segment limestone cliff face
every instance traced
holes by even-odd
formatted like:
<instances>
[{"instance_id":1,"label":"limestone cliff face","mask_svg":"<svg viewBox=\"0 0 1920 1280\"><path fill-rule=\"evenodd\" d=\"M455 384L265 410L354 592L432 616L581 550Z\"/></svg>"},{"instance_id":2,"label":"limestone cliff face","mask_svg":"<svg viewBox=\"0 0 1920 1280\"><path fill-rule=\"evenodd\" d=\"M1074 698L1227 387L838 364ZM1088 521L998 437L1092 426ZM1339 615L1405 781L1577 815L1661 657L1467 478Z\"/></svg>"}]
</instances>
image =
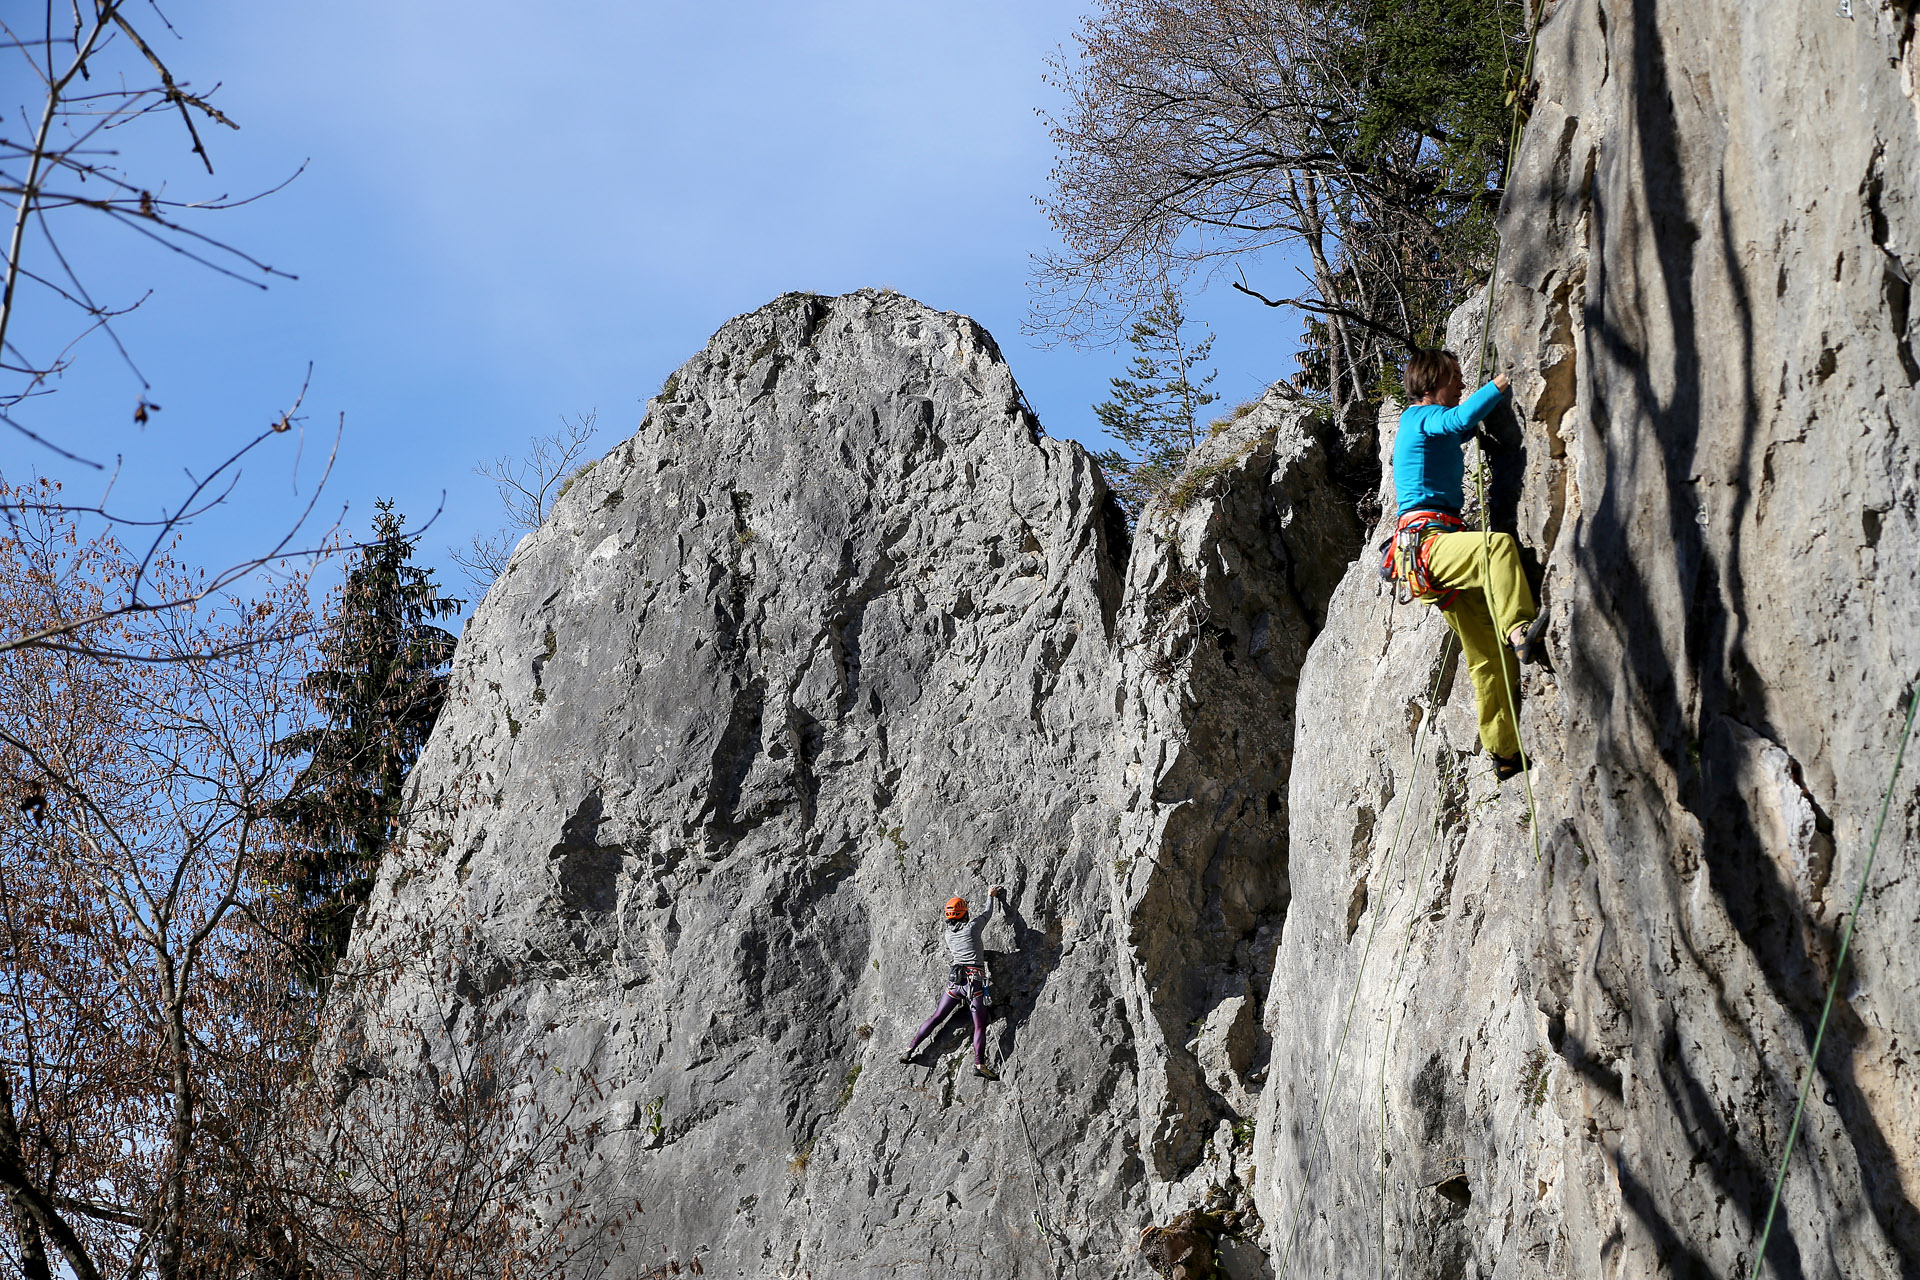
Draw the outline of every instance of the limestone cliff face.
<instances>
[{"instance_id":1,"label":"limestone cliff face","mask_svg":"<svg viewBox=\"0 0 1920 1280\"><path fill-rule=\"evenodd\" d=\"M476 611L454 666L454 697L414 778L421 815L376 892L368 924L433 919L461 938L454 1017L408 1021L426 964L367 1009L368 1055L434 1057L474 1025L534 1063L518 1090L565 1105L566 1070L585 1067L604 1087L594 1196L642 1204L642 1265L753 1277L1136 1275L1191 1248L1236 1276L1731 1276L1746 1268L1920 656L1920 399L1910 292L1920 265L1920 122L1912 5L1558 0L1540 31L1539 90L1510 192L1492 335L1518 391L1492 464L1491 522L1520 536L1552 613L1549 662L1520 691L1534 786L1497 785L1475 739L1471 689L1439 617L1386 591L1311 406L1280 386L1214 435L1131 535L1082 449L1041 435L990 338L970 321L883 292L785 297L724 327L654 398L638 431L571 489ZM1898 787L1768 1260L1777 1277L1920 1276L1919 768ZM986 932L999 1004L989 1039L1003 1082L976 1080L955 1027L908 1067L894 1060L944 984L938 905L1006 883L1012 909ZM1477 350L1479 310L1466 310L1449 345Z\"/></svg>"},{"instance_id":2,"label":"limestone cliff face","mask_svg":"<svg viewBox=\"0 0 1920 1280\"><path fill-rule=\"evenodd\" d=\"M428 963L364 1011L374 1053L441 1059L478 1026L513 1060L523 1102L566 1111L583 1068L608 1092L579 1115L601 1121L594 1197L609 1207L640 1201L643 1257L727 1276L1034 1275L1136 1268L1142 1227L1195 1204L1226 1212L1237 1275L1262 1269L1245 1157L1268 1048L1258 1026L1287 895L1285 848L1294 677L1359 535L1350 501L1328 482L1312 406L1278 390L1209 439L1173 497L1144 516L1127 561L1127 526L1080 446L1041 437L991 339L971 322L884 292L792 296L730 323L669 380L637 433L572 487L478 608L455 661L452 699L414 776L418 805L407 856L386 869L365 931L430 918L456 946L459 995L447 1026L417 1026ZM993 883L1009 887L1009 912L986 933L998 1003L988 1039L1002 1082L975 1079L960 1026L942 1031L911 1066L894 1060L946 984L938 909L955 892L983 905Z\"/></svg>"},{"instance_id":3,"label":"limestone cliff face","mask_svg":"<svg viewBox=\"0 0 1920 1280\"><path fill-rule=\"evenodd\" d=\"M1141 1136L1154 1207L1165 1217L1237 1175L1269 1053L1259 1024L1288 898L1288 772L1294 752L1293 709L1298 672L1360 533L1351 502L1330 482L1315 413L1282 385L1202 443L1169 495L1146 508L1135 532L1114 662L1121 706L1107 763L1115 927L1123 946L1127 997L1140 1035Z\"/></svg>"},{"instance_id":4,"label":"limestone cliff face","mask_svg":"<svg viewBox=\"0 0 1920 1280\"><path fill-rule=\"evenodd\" d=\"M375 917L437 910L471 922L480 954L475 1002L508 1045L593 1074L610 1093L602 1151L609 1203L642 1202L638 1232L648 1264L701 1265L707 1275L937 1275L1053 1276L1053 1250L1118 1254L1142 1209L1133 1133L1133 1053L1107 914L1106 839L1091 810L1116 696L1108 668L1125 537L1095 467L1079 448L1041 437L991 339L973 322L882 292L827 299L794 294L724 327L653 399L640 430L571 488L477 609L454 664L452 699L415 774L424 813L478 789L435 834L445 849L421 874L382 886ZM1001 1006L991 1037L1008 1082L994 1086L965 1070L962 1033L948 1028L911 1069L894 1061L946 983L939 906L955 892L983 905L992 883L1007 885L1012 909L986 932Z\"/></svg>"},{"instance_id":5,"label":"limestone cliff face","mask_svg":"<svg viewBox=\"0 0 1920 1280\"><path fill-rule=\"evenodd\" d=\"M1785 7L1561 0L1540 31L1539 93L1508 202L1493 338L1516 375L1519 447L1494 459L1493 525L1516 530L1537 561L1553 614L1551 671L1526 677L1522 733L1536 760L1537 864L1520 785L1496 788L1474 744L1470 687L1442 657L1443 627L1423 609L1393 606L1364 563L1351 570L1301 676L1292 785L1291 901L1265 1022L1275 1053L1254 1156L1274 1254L1299 1275L1382 1265L1396 1275L1730 1275L1748 1267L1835 952L1891 768L1909 683L1920 668L1920 451L1909 292L1920 266L1912 6ZM1920 1275L1920 1102L1915 773L1899 786L1768 1257L1775 1276ZM1339 1051L1347 994L1357 990L1350 1034Z\"/></svg>"}]
</instances>

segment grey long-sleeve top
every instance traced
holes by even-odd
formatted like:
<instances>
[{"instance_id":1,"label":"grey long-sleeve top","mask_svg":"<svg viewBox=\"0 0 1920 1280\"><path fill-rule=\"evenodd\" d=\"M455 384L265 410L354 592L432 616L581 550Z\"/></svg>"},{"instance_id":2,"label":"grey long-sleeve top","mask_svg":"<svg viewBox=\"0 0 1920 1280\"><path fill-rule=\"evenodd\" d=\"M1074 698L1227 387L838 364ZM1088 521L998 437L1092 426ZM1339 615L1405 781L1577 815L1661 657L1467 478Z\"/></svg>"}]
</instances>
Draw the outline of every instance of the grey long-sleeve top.
<instances>
[{"instance_id":1,"label":"grey long-sleeve top","mask_svg":"<svg viewBox=\"0 0 1920 1280\"><path fill-rule=\"evenodd\" d=\"M985 912L977 917L947 923L945 941L952 963L958 965L985 966L984 953L981 944L981 932L994 915L995 898L989 894Z\"/></svg>"}]
</instances>

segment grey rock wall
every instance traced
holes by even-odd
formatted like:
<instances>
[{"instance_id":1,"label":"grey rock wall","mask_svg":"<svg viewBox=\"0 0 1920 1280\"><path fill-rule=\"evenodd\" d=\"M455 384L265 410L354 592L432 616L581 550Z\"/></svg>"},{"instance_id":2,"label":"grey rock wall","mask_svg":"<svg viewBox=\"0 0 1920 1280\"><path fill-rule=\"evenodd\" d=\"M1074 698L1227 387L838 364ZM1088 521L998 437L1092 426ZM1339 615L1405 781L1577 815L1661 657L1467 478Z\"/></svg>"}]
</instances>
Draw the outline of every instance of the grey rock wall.
<instances>
[{"instance_id":1,"label":"grey rock wall","mask_svg":"<svg viewBox=\"0 0 1920 1280\"><path fill-rule=\"evenodd\" d=\"M1123 534L1096 468L1078 447L1040 437L995 346L977 325L886 292L790 296L726 325L651 401L641 429L572 487L479 606L455 660L452 700L414 777L425 810L479 788L436 837L445 849L404 882L390 871L372 908L377 920L437 911L471 923L484 960L475 1001L512 1046L591 1073L609 1090L606 1203L640 1200L641 1261L701 1266L708 1275L1055 1276L1057 1258L1119 1256L1140 1210L1132 1038L1121 1000L1093 800L1115 705L1108 655L1119 597ZM990 1036L1004 1085L971 1076L962 1031L950 1025L913 1068L894 1060L945 984L939 909L956 892L982 905L994 882L1007 884L1012 910L986 931L1000 1003Z\"/></svg>"},{"instance_id":2,"label":"grey rock wall","mask_svg":"<svg viewBox=\"0 0 1920 1280\"><path fill-rule=\"evenodd\" d=\"M1057 1275L1138 1270L1142 1227L1203 1208L1232 1275L1263 1274L1247 1156L1268 1049L1259 1024L1287 896L1287 789L1295 676L1359 534L1350 499L1329 481L1313 407L1278 388L1216 431L1133 538L1082 449L1040 436L990 338L971 322L884 292L829 299L793 294L726 326L656 396L638 433L576 482L478 608L454 663L454 696L413 779L419 808L407 856L385 869L363 938L425 918L461 939L454 1015L413 1042L431 963L361 1010L381 1056L444 1059L478 1026L513 1060L520 1104L555 1114L574 1104L581 1069L605 1089L591 1202L609 1211L637 1199L641 1262L726 1275ZM938 909L956 891L981 903L995 881L1010 887L1009 917L986 931L999 1003L989 1036L1001 1083L970 1074L965 1031L952 1024L911 1067L894 1060L945 984Z\"/></svg>"},{"instance_id":3,"label":"grey rock wall","mask_svg":"<svg viewBox=\"0 0 1920 1280\"><path fill-rule=\"evenodd\" d=\"M1541 31L1538 93L1509 196L1492 334L1518 393L1491 464L1491 522L1519 534L1552 615L1549 660L1520 690L1533 787L1497 784L1475 738L1471 689L1436 614L1386 591L1311 408L1279 387L1214 435L1130 538L1087 455L1040 434L992 340L973 323L884 292L786 297L723 328L655 397L639 430L573 487L480 606L455 662L455 695L415 776L423 816L377 890L369 924L440 919L463 938L454 1017L368 1051L432 1059L473 1025L564 1073L519 1084L562 1105L566 1069L602 1082L599 1197L642 1201L639 1264L749 1276L1136 1276L1158 1255L1208 1243L1228 1275L1725 1276L1745 1273L1920 654L1920 473L1911 284L1920 266L1920 117L1912 5L1766 7L1664 0L1557 0ZM1912 771L1898 788L1767 1262L1776 1277L1920 1276L1919 791ZM987 932L1000 1003L990 1036L1000 1084L972 1078L957 1026L910 1068L893 1059L942 986L938 905L1007 883L1013 911ZM407 1024L425 964L364 1021ZM1471 358L1482 312L1464 309L1449 344Z\"/></svg>"},{"instance_id":4,"label":"grey rock wall","mask_svg":"<svg viewBox=\"0 0 1920 1280\"><path fill-rule=\"evenodd\" d=\"M1201 444L1170 493L1146 507L1135 530L1116 654L1121 711L1108 764L1116 926L1124 943L1127 998L1140 1034L1140 1126L1155 1214L1166 1219L1239 1176L1269 1052L1259 1024L1288 897L1288 771L1292 757L1295 677L1360 533L1351 502L1331 483L1315 410L1281 383Z\"/></svg>"},{"instance_id":5,"label":"grey rock wall","mask_svg":"<svg viewBox=\"0 0 1920 1280\"><path fill-rule=\"evenodd\" d=\"M1496 458L1493 518L1530 548L1554 613L1551 671L1527 675L1522 734L1536 758L1537 864L1522 787L1496 787L1474 741L1469 683L1441 654L1443 625L1420 608L1393 607L1363 564L1351 571L1302 673L1296 741L1317 743L1292 770L1291 902L1265 1021L1275 1054L1254 1154L1273 1253L1301 1275L1378 1268L1413 1276L1744 1275L1892 760L1908 689L1920 664L1915 370L1907 296L1920 262L1912 6L1789 6L1560 0L1541 29L1540 89L1507 205L1494 337L1515 372L1521 448ZM1910 771L1898 789L1767 1260L1775 1276L1920 1275L1920 1104L1915 780Z\"/></svg>"}]
</instances>

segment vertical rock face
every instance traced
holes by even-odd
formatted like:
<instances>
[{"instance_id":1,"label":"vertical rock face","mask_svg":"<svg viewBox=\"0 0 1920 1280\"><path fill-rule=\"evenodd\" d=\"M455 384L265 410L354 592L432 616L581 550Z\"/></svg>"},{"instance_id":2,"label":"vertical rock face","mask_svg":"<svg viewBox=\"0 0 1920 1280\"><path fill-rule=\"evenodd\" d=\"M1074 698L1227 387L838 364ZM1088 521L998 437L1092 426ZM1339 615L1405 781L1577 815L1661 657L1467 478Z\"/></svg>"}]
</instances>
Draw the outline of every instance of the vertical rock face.
<instances>
[{"instance_id":1,"label":"vertical rock face","mask_svg":"<svg viewBox=\"0 0 1920 1280\"><path fill-rule=\"evenodd\" d=\"M1920 107L1911 4L1787 8L1662 0L1558 0L1540 30L1539 89L1510 189L1492 333L1518 393L1490 466L1492 525L1518 533L1551 614L1549 660L1519 690L1533 785L1497 784L1476 740L1471 690L1439 616L1381 585L1310 408L1279 388L1212 436L1131 539L1085 453L1040 436L991 340L973 323L885 293L788 297L726 326L654 398L639 432L573 486L476 612L456 662L453 699L419 768L412 863L385 868L371 921L448 920L464 938L451 1036L481 1022L528 1059L595 1075L606 1203L641 1202L645 1257L740 1276L1139 1274L1153 1257L1235 1275L1730 1276L1748 1268L1920 660L1920 399L1911 290L1920 265ZM1892 803L1766 1260L1778 1277L1920 1276L1919 792L1912 760ZM975 1079L954 1026L908 1068L893 1060L944 984L938 906L999 881L1013 909L986 933L999 1004L989 1037L1003 1083ZM443 1031L426 1025L391 1054L441 1053ZM1479 311L1467 310L1449 345L1477 351Z\"/></svg>"},{"instance_id":2,"label":"vertical rock face","mask_svg":"<svg viewBox=\"0 0 1920 1280\"><path fill-rule=\"evenodd\" d=\"M574 484L478 608L455 663L452 700L414 777L425 806L478 789L445 828L427 873L382 886L375 916L439 910L470 921L494 973L479 1000L506 1044L594 1074L611 1095L603 1151L613 1205L639 1199L642 1254L723 1275L888 1275L909 1264L943 1275L1052 1276L1051 1252L1116 1253L1136 1214L1132 1041L1119 997L1092 800L1115 703L1107 656L1120 587L1119 525L1096 469L1079 448L1041 437L991 339L973 323L883 292L828 299L793 294L724 328L666 383L638 433ZM938 917L949 894L984 903L995 882L1008 886L1012 909L986 932L1000 1008L989 1037L1008 1084L973 1078L957 1025L943 1030L912 1068L894 1060L947 981Z\"/></svg>"},{"instance_id":3,"label":"vertical rock face","mask_svg":"<svg viewBox=\"0 0 1920 1280\"><path fill-rule=\"evenodd\" d=\"M518 1099L552 1114L576 1104L579 1069L600 1082L597 1204L639 1203L642 1255L727 1276L1050 1275L1137 1267L1142 1226L1192 1208L1197 1240L1237 1276L1261 1272L1245 1157L1267 1049L1258 1024L1287 895L1286 798L1295 675L1358 536L1350 502L1329 483L1310 405L1278 389L1218 429L1134 540L1079 446L1041 438L990 338L971 322L882 292L827 299L794 294L726 326L654 398L639 433L576 481L477 610L455 664L452 699L417 770L412 856L385 869L367 935L397 921L439 919L463 938L448 1026L388 1038L383 1053L437 1057L477 1026L514 1062L538 1061ZM981 905L994 882L1008 885L1009 913L986 932L998 1005L988 1037L1000 1084L972 1076L963 1027L943 1029L910 1067L894 1060L946 984L938 909L955 892ZM413 1028L431 965L418 965L366 1023Z\"/></svg>"},{"instance_id":4,"label":"vertical rock face","mask_svg":"<svg viewBox=\"0 0 1920 1280\"><path fill-rule=\"evenodd\" d=\"M1421 607L1393 607L1364 564L1354 567L1302 672L1292 785L1291 904L1266 1017L1275 1052L1255 1153L1274 1255L1302 1275L1379 1262L1400 1275L1728 1275L1749 1267L1822 1002L1887 783L1920 650L1920 476L1910 286L1920 268L1913 8L1869 3L1768 10L1721 4L1561 0L1541 28L1538 98L1509 195L1493 337L1515 372L1522 447L1496 457L1492 512L1535 556L1553 614L1550 671L1526 676L1522 732L1535 764L1539 862L1520 784L1496 787L1474 743L1470 687L1442 652L1444 627ZM1767 1255L1776 1276L1920 1275L1920 1080L1911 1045L1920 1030L1914 773L1898 786Z\"/></svg>"},{"instance_id":5,"label":"vertical rock face","mask_svg":"<svg viewBox=\"0 0 1920 1280\"><path fill-rule=\"evenodd\" d=\"M1135 533L1116 657L1121 706L1108 773L1116 920L1125 948L1128 1001L1141 1036L1141 1131L1155 1207L1164 1218L1238 1174L1269 1052L1259 1021L1287 901L1287 772L1292 759L1295 677L1360 533L1351 504L1330 481L1314 410L1280 386L1218 429L1194 454L1177 483L1144 511Z\"/></svg>"}]
</instances>

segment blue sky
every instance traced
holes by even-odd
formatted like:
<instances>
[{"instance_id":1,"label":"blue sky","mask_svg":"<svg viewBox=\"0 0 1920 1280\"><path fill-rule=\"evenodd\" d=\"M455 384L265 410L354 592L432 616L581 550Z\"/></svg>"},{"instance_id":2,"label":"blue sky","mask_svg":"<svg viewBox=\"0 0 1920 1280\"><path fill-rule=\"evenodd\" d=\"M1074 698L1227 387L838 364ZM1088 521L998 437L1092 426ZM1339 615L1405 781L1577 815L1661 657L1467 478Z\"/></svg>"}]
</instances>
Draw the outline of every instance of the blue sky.
<instances>
[{"instance_id":1,"label":"blue sky","mask_svg":"<svg viewBox=\"0 0 1920 1280\"><path fill-rule=\"evenodd\" d=\"M314 364L300 472L291 438L256 463L228 509L195 530L188 553L209 562L262 544L308 487L321 441L344 414L345 431L326 509L364 530L378 496L418 519L446 505L420 552L457 585L445 548L499 522L498 500L473 463L513 451L562 416L597 409L602 452L633 431L646 397L725 320L795 288L829 293L882 284L987 325L1050 434L1101 444L1091 407L1126 361L1124 349L1075 350L1026 335L1029 259L1052 243L1039 207L1054 153L1037 110L1055 101L1041 78L1047 53L1068 42L1084 6L979 1L963 6L836 0L712 4L579 1L566 5L340 0L317 6L207 1L167 10L181 37L159 42L180 77L207 88L242 130L207 133L218 174L197 177L176 127L156 119L119 133L126 168L168 180L173 196L255 191L308 164L287 191L201 225L299 278L258 292L157 252L124 233L68 221L67 243L95 289L124 301L151 287L155 295L120 327L163 409L144 430L129 421L139 386L99 340L88 343L57 392L26 411L27 423L93 458L124 457L117 504L144 515L179 493L183 468L203 467L281 412ZM1190 312L1217 330L1218 389L1229 404L1292 372L1297 318L1258 306L1220 284L1191 295ZM98 478L9 434L0 437L0 469L12 480L34 468L67 479L74 494L98 492ZM24 309L15 336L39 346L72 333L71 313Z\"/></svg>"}]
</instances>

